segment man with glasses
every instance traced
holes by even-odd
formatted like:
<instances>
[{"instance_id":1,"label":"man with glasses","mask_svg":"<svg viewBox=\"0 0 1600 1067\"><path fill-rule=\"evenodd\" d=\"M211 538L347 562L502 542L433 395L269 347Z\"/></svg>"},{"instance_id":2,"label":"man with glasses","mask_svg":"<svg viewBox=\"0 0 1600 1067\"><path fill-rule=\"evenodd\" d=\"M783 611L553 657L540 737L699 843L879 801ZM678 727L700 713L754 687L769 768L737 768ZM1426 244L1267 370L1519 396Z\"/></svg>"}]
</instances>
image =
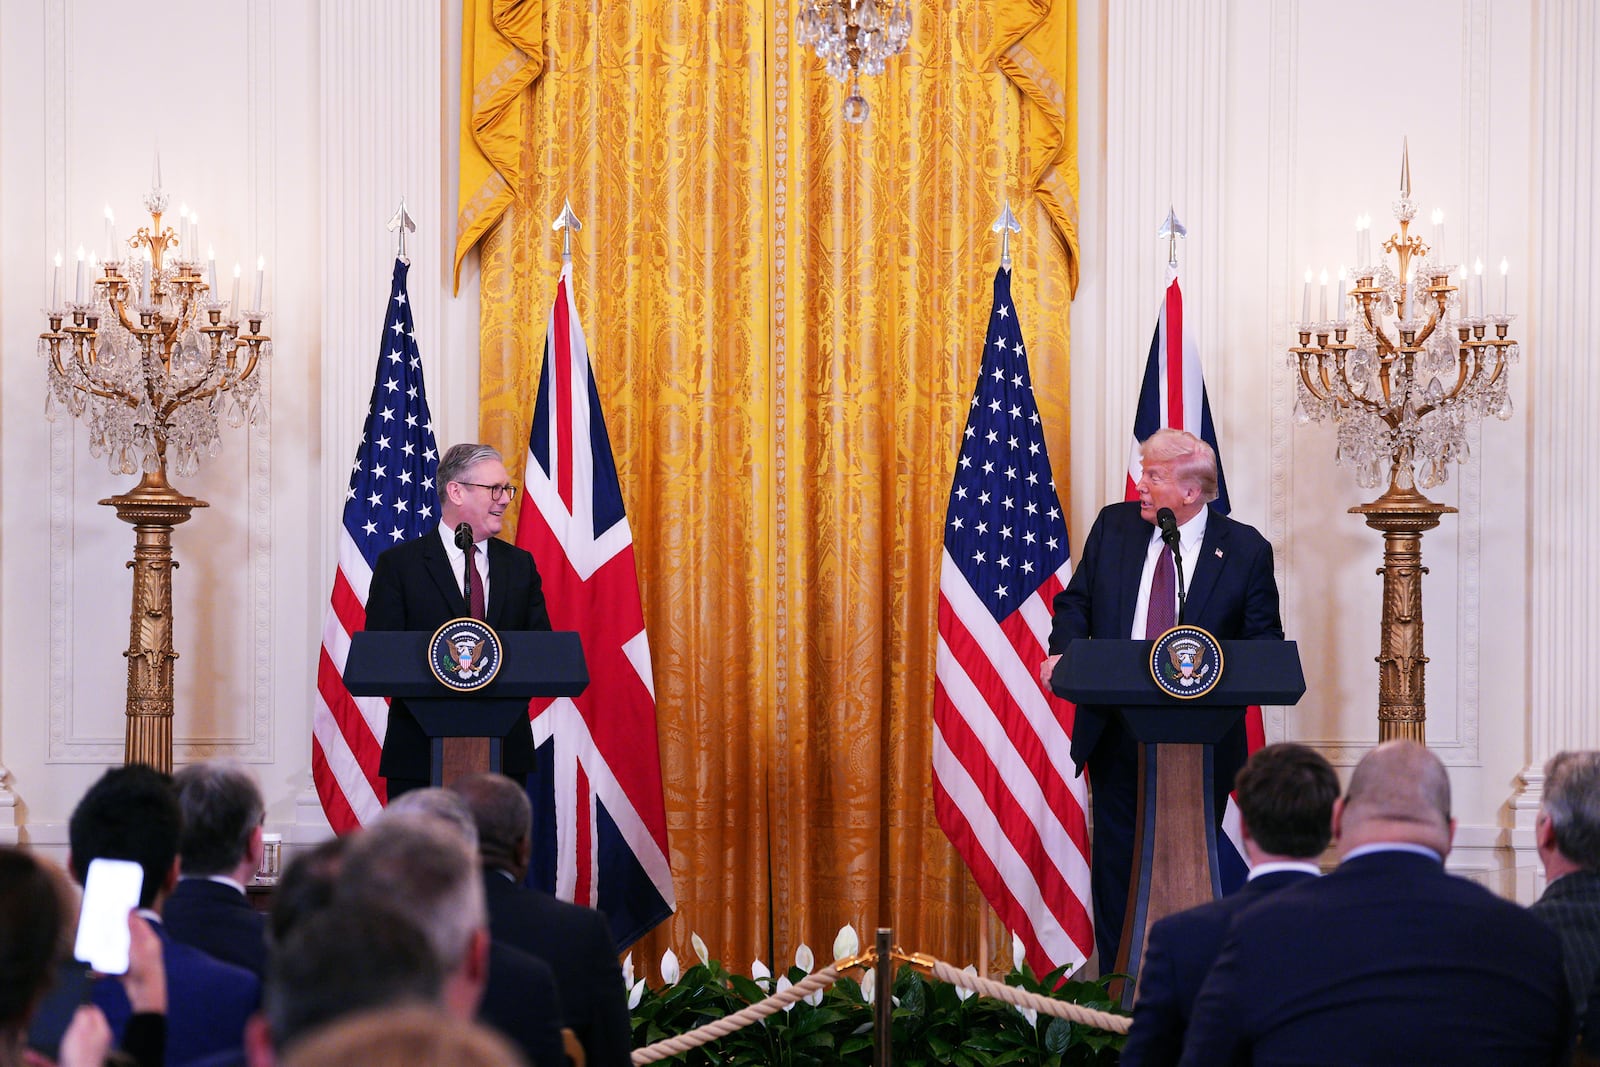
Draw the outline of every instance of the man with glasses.
<instances>
[{"instance_id":1,"label":"man with glasses","mask_svg":"<svg viewBox=\"0 0 1600 1067\"><path fill-rule=\"evenodd\" d=\"M454 617L480 617L498 631L547 630L551 628L537 568L529 552L496 538L516 492L499 452L488 445L464 443L451 446L440 460L436 476L440 505L440 523L435 529L383 552L375 565L369 591L366 624L368 630L432 631ZM403 700L392 700L379 769L387 781L389 799L429 784L429 742ZM523 720L502 741L502 772L521 781L531 768L533 751L530 725ZM458 529L470 526L471 538L465 549L457 543Z\"/></svg>"}]
</instances>

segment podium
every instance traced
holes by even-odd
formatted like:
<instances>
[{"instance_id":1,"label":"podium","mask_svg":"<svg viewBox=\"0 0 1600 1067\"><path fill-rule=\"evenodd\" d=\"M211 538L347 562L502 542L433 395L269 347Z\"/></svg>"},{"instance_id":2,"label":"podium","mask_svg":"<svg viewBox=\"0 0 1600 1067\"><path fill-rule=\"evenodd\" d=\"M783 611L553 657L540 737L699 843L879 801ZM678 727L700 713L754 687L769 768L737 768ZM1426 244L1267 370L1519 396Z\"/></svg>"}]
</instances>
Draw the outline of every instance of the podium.
<instances>
[{"instance_id":1,"label":"podium","mask_svg":"<svg viewBox=\"0 0 1600 1067\"><path fill-rule=\"evenodd\" d=\"M1134 856L1128 905L1114 970L1137 977L1149 925L1167 915L1221 896L1214 803L1214 748L1250 705L1295 705L1306 687L1295 642L1279 640L1220 641L1224 668L1220 680L1206 695L1191 699L1174 698L1156 686L1150 675L1152 640L1075 640L1069 644L1050 679L1053 692L1078 704L1115 707L1138 744L1139 770ZM1131 1005L1135 983L1125 983L1123 1002Z\"/></svg>"},{"instance_id":2,"label":"podium","mask_svg":"<svg viewBox=\"0 0 1600 1067\"><path fill-rule=\"evenodd\" d=\"M345 685L353 695L402 698L430 741L430 784L440 786L474 773L501 771L503 737L522 719L527 720L529 698L543 696L574 696L584 691L590 681L578 632L510 631L499 634L503 653L500 669L490 684L469 693L457 693L436 680L428 663L431 631L363 631L353 634L344 672Z\"/></svg>"}]
</instances>

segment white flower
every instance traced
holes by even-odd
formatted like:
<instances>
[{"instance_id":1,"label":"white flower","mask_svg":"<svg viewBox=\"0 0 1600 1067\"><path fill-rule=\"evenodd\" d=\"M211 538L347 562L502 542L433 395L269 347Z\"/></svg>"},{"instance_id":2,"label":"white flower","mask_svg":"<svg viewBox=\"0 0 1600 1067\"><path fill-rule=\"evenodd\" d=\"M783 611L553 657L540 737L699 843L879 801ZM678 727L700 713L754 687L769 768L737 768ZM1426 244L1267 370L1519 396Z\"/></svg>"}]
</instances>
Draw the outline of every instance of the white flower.
<instances>
[{"instance_id":1,"label":"white flower","mask_svg":"<svg viewBox=\"0 0 1600 1067\"><path fill-rule=\"evenodd\" d=\"M775 994L784 992L793 986L787 976L780 976L774 989ZM783 1010L787 1013L793 1008L793 1003L784 1003Z\"/></svg>"},{"instance_id":2,"label":"white flower","mask_svg":"<svg viewBox=\"0 0 1600 1067\"><path fill-rule=\"evenodd\" d=\"M646 982L641 978L637 982L633 983L629 991L628 1002L628 1007L630 1011L635 1010L638 1006L642 998Z\"/></svg>"},{"instance_id":3,"label":"white flower","mask_svg":"<svg viewBox=\"0 0 1600 1067\"><path fill-rule=\"evenodd\" d=\"M1023 1008L1017 1005L1016 1010L1026 1019L1030 1026L1036 1026L1037 1022L1038 1013L1036 1009L1028 1008Z\"/></svg>"},{"instance_id":4,"label":"white flower","mask_svg":"<svg viewBox=\"0 0 1600 1067\"><path fill-rule=\"evenodd\" d=\"M814 955L812 951L805 943L801 943L795 954L795 965L806 974L810 974L814 966Z\"/></svg>"},{"instance_id":5,"label":"white flower","mask_svg":"<svg viewBox=\"0 0 1600 1067\"><path fill-rule=\"evenodd\" d=\"M753 960L751 971L752 977L759 983L766 983L770 981L771 977L771 972L761 959Z\"/></svg>"},{"instance_id":6,"label":"white flower","mask_svg":"<svg viewBox=\"0 0 1600 1067\"><path fill-rule=\"evenodd\" d=\"M625 986L631 988L634 983L634 974L631 950L626 956L622 966L623 981Z\"/></svg>"},{"instance_id":7,"label":"white flower","mask_svg":"<svg viewBox=\"0 0 1600 1067\"><path fill-rule=\"evenodd\" d=\"M973 991L969 988L958 985L955 990L959 1000L964 1001L973 995ZM962 973L972 977L977 977L977 972L975 967L970 964L964 968Z\"/></svg>"},{"instance_id":8,"label":"white flower","mask_svg":"<svg viewBox=\"0 0 1600 1067\"><path fill-rule=\"evenodd\" d=\"M811 993L806 995L804 999L808 1004L814 1007L820 1005L823 999L824 989L820 987Z\"/></svg>"},{"instance_id":9,"label":"white flower","mask_svg":"<svg viewBox=\"0 0 1600 1067\"><path fill-rule=\"evenodd\" d=\"M1023 970L1026 960L1026 952L1025 945L1020 937L1013 931L1013 943L1012 945L1014 970L1019 972Z\"/></svg>"},{"instance_id":10,"label":"white flower","mask_svg":"<svg viewBox=\"0 0 1600 1067\"><path fill-rule=\"evenodd\" d=\"M874 977L870 975L866 975L861 986L861 990L865 1003L869 1005L875 1003L876 987L876 982Z\"/></svg>"},{"instance_id":11,"label":"white flower","mask_svg":"<svg viewBox=\"0 0 1600 1067\"><path fill-rule=\"evenodd\" d=\"M860 946L859 938L856 932L850 924L846 924L839 930L833 945L834 959L838 960L855 955L858 951Z\"/></svg>"},{"instance_id":12,"label":"white flower","mask_svg":"<svg viewBox=\"0 0 1600 1067\"><path fill-rule=\"evenodd\" d=\"M691 933L691 944L699 960L702 965L709 965L709 956L707 948L702 938L696 933Z\"/></svg>"},{"instance_id":13,"label":"white flower","mask_svg":"<svg viewBox=\"0 0 1600 1067\"><path fill-rule=\"evenodd\" d=\"M681 969L678 959L673 951L669 948L665 952L662 957L660 970L664 983L668 985L676 984L681 976Z\"/></svg>"}]
</instances>

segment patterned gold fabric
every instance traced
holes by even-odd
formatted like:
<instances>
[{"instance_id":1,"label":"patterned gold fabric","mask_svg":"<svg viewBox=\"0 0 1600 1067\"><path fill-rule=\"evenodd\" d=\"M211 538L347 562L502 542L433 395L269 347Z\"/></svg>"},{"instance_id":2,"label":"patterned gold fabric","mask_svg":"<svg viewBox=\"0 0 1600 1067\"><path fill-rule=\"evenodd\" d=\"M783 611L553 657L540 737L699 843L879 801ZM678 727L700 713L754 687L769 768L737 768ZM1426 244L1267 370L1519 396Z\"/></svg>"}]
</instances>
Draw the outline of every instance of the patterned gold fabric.
<instances>
[{"instance_id":1,"label":"patterned gold fabric","mask_svg":"<svg viewBox=\"0 0 1600 1067\"><path fill-rule=\"evenodd\" d=\"M683 955L694 930L732 967L760 957L786 964L802 940L826 959L839 926L894 926L898 942L964 961L974 959L980 897L932 816L930 750L938 571L951 468L979 360L999 247L989 225L1008 196L1025 228L1013 241L1017 300L1063 497L1068 460L1068 307L1076 276L1076 172L1072 148L1071 1L915 3L913 48L861 86L874 110L863 128L840 121L843 91L793 39L794 9L784 0L639 0L584 8L547 3L544 68L528 95L514 197L482 243L482 432L519 475L561 245L549 225L568 196L585 227L574 251L574 286L632 522L655 672L677 915L638 947L651 965L669 943Z\"/></svg>"}]
</instances>

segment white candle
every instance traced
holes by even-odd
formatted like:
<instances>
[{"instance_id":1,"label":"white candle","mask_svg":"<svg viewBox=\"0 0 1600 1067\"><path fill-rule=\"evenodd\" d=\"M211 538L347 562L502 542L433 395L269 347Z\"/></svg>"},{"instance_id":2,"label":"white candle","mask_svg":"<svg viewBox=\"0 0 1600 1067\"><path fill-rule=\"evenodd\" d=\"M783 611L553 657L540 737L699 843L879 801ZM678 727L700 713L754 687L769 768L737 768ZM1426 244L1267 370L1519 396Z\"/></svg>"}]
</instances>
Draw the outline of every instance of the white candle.
<instances>
[{"instance_id":1,"label":"white candle","mask_svg":"<svg viewBox=\"0 0 1600 1067\"><path fill-rule=\"evenodd\" d=\"M1508 315L1509 293L1509 263L1507 258L1503 257L1500 265L1500 269L1502 276L1502 302L1501 315Z\"/></svg>"},{"instance_id":2,"label":"white candle","mask_svg":"<svg viewBox=\"0 0 1600 1067\"><path fill-rule=\"evenodd\" d=\"M155 153L152 179L153 183L153 187L156 191L161 189L161 174L160 165L159 148L157 148Z\"/></svg>"},{"instance_id":3,"label":"white candle","mask_svg":"<svg viewBox=\"0 0 1600 1067\"><path fill-rule=\"evenodd\" d=\"M265 265L264 256L258 256L257 272L254 303L252 309L259 312L264 308L264 283Z\"/></svg>"},{"instance_id":4,"label":"white candle","mask_svg":"<svg viewBox=\"0 0 1600 1067\"><path fill-rule=\"evenodd\" d=\"M1336 301L1337 315L1337 321L1343 323L1347 321L1346 298L1346 272L1342 264L1338 272Z\"/></svg>"},{"instance_id":5,"label":"white candle","mask_svg":"<svg viewBox=\"0 0 1600 1067\"><path fill-rule=\"evenodd\" d=\"M59 307L59 292L62 261L62 253L58 250L54 259L49 306L53 311Z\"/></svg>"},{"instance_id":6,"label":"white candle","mask_svg":"<svg viewBox=\"0 0 1600 1067\"><path fill-rule=\"evenodd\" d=\"M1310 291L1313 274L1312 270L1308 267L1305 273L1300 321L1304 323L1310 322Z\"/></svg>"},{"instance_id":7,"label":"white candle","mask_svg":"<svg viewBox=\"0 0 1600 1067\"><path fill-rule=\"evenodd\" d=\"M231 311L236 317L239 313L239 289L241 273L241 266L236 262L233 272L233 279L230 306Z\"/></svg>"},{"instance_id":8,"label":"white candle","mask_svg":"<svg viewBox=\"0 0 1600 1067\"><path fill-rule=\"evenodd\" d=\"M1483 264L1481 258L1476 258L1474 265L1475 281L1474 304L1478 310L1478 316L1486 315L1486 308L1483 285Z\"/></svg>"},{"instance_id":9,"label":"white candle","mask_svg":"<svg viewBox=\"0 0 1600 1067\"><path fill-rule=\"evenodd\" d=\"M1319 303L1319 309L1318 322L1328 322L1328 274L1325 269L1320 272Z\"/></svg>"},{"instance_id":10,"label":"white candle","mask_svg":"<svg viewBox=\"0 0 1600 1067\"><path fill-rule=\"evenodd\" d=\"M217 284L216 269L214 255L214 249L208 247L207 252L208 260L207 279L210 292L210 299L214 301L219 299L220 295Z\"/></svg>"},{"instance_id":11,"label":"white candle","mask_svg":"<svg viewBox=\"0 0 1600 1067\"><path fill-rule=\"evenodd\" d=\"M75 303L82 304L84 300L85 266L85 250L81 245L77 252L77 258L75 288Z\"/></svg>"},{"instance_id":12,"label":"white candle","mask_svg":"<svg viewBox=\"0 0 1600 1067\"><path fill-rule=\"evenodd\" d=\"M1460 313L1462 318L1470 317L1469 278L1469 272L1467 264L1463 262L1458 268L1461 275L1460 291L1461 309Z\"/></svg>"}]
</instances>

